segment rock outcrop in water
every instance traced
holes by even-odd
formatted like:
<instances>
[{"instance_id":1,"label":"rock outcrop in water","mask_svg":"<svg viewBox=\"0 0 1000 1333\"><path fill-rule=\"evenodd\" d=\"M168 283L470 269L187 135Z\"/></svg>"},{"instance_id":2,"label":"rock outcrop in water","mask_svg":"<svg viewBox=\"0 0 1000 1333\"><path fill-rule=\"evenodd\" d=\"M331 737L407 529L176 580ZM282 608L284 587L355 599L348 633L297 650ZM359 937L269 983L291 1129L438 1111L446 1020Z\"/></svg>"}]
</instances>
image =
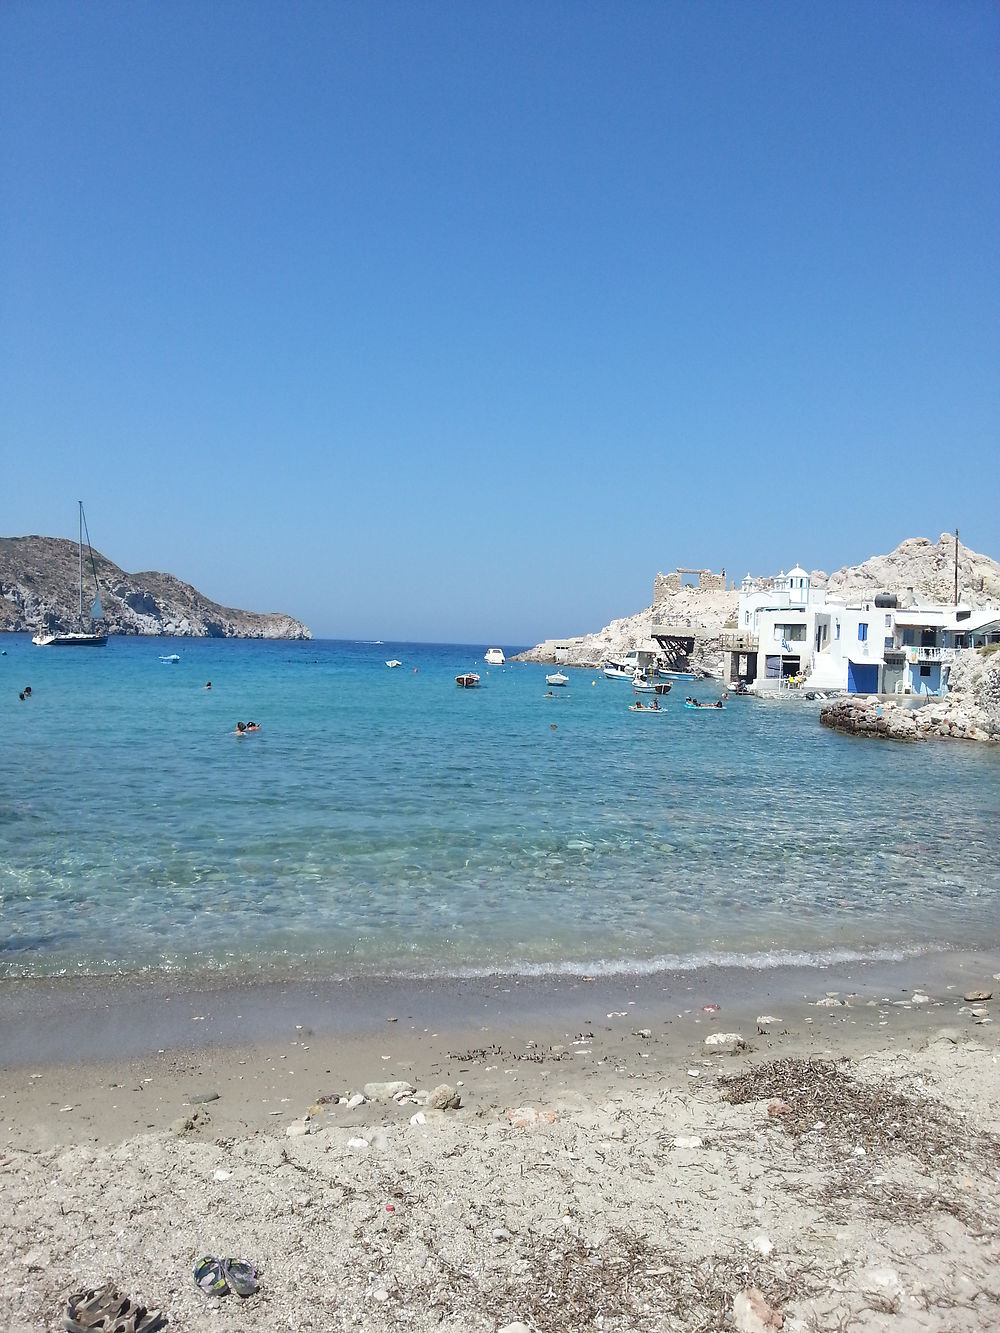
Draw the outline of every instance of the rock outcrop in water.
<instances>
[{"instance_id":1,"label":"rock outcrop in water","mask_svg":"<svg viewBox=\"0 0 1000 1333\"><path fill-rule=\"evenodd\" d=\"M251 612L221 606L170 574L155 572L129 574L95 550L93 554L106 624L109 634L278 639L310 639L311 631L299 621L285 614ZM0 539L0 631L58 631L74 628L79 604L78 544L64 539L32 536ZM89 609L95 591L89 552L84 553L85 609Z\"/></svg>"},{"instance_id":2,"label":"rock outcrop in water","mask_svg":"<svg viewBox=\"0 0 1000 1333\"><path fill-rule=\"evenodd\" d=\"M1000 652L987 650L967 650L958 654L951 668L948 695L920 703L916 697L897 699L852 695L834 701L821 708L820 719L824 726L858 735L900 740L924 740L934 738L951 738L1000 743Z\"/></svg>"}]
</instances>

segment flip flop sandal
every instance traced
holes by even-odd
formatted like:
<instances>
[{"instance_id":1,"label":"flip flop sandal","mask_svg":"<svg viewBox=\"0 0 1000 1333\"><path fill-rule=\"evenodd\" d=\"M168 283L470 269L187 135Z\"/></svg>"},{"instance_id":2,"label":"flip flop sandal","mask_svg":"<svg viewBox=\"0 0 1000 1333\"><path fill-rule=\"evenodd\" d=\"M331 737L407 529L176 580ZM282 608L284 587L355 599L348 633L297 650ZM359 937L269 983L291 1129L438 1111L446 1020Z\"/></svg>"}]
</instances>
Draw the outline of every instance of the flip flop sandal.
<instances>
[{"instance_id":1,"label":"flip flop sandal","mask_svg":"<svg viewBox=\"0 0 1000 1333\"><path fill-rule=\"evenodd\" d=\"M214 1255L206 1255L196 1265L194 1269L194 1279L197 1285L205 1294L218 1297L223 1296L229 1292L229 1284L222 1264Z\"/></svg>"},{"instance_id":2,"label":"flip flop sandal","mask_svg":"<svg viewBox=\"0 0 1000 1333\"><path fill-rule=\"evenodd\" d=\"M233 1259L224 1259L221 1263L222 1272L232 1290L241 1297L248 1297L256 1293L259 1288L257 1269L250 1263L245 1261Z\"/></svg>"}]
</instances>

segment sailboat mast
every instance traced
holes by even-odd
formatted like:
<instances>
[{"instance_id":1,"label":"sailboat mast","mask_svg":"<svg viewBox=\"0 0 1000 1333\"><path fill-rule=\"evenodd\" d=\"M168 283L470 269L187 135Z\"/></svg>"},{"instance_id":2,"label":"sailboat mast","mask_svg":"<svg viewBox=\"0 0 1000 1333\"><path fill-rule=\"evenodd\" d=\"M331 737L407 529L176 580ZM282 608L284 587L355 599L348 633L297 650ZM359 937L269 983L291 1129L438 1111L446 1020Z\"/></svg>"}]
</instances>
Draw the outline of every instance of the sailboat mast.
<instances>
[{"instance_id":1,"label":"sailboat mast","mask_svg":"<svg viewBox=\"0 0 1000 1333\"><path fill-rule=\"evenodd\" d=\"M79 616L81 623L83 619L83 588L82 555L83 517L82 500L78 501L79 511Z\"/></svg>"}]
</instances>

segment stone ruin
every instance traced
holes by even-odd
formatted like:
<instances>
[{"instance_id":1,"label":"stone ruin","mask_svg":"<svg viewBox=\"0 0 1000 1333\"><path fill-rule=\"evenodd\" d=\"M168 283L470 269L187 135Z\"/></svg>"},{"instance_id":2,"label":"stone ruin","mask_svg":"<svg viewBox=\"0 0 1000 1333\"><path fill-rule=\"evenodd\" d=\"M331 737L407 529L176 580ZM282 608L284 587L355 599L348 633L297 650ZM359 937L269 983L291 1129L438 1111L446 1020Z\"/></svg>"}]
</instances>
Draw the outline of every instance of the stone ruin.
<instances>
[{"instance_id":1,"label":"stone ruin","mask_svg":"<svg viewBox=\"0 0 1000 1333\"><path fill-rule=\"evenodd\" d=\"M661 603L669 596L680 591L685 586L697 587L699 591L725 591L727 587L725 567L718 575L707 569L691 569L678 567L675 571L668 574L658 573L654 581L654 605Z\"/></svg>"}]
</instances>

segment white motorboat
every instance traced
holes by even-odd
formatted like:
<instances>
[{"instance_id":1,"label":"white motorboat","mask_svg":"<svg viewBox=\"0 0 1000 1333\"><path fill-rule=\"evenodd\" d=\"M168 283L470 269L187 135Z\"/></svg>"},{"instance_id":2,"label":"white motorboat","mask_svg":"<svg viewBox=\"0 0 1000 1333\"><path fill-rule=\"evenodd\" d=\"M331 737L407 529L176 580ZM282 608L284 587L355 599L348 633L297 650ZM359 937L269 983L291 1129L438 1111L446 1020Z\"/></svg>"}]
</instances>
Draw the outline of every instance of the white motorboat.
<instances>
[{"instance_id":1,"label":"white motorboat","mask_svg":"<svg viewBox=\"0 0 1000 1333\"><path fill-rule=\"evenodd\" d=\"M631 681L640 670L637 652L632 652L620 658L608 658L602 664L603 675L609 679L621 679Z\"/></svg>"},{"instance_id":2,"label":"white motorboat","mask_svg":"<svg viewBox=\"0 0 1000 1333\"><path fill-rule=\"evenodd\" d=\"M392 669L398 668L402 666L402 662L397 659L390 659L385 662L386 667Z\"/></svg>"},{"instance_id":3,"label":"white motorboat","mask_svg":"<svg viewBox=\"0 0 1000 1333\"><path fill-rule=\"evenodd\" d=\"M484 655L484 661L489 665L503 665L505 662L505 656L501 648L497 647L489 647Z\"/></svg>"},{"instance_id":4,"label":"white motorboat","mask_svg":"<svg viewBox=\"0 0 1000 1333\"><path fill-rule=\"evenodd\" d=\"M563 687L569 684L569 677L560 671L555 673L546 675L546 683L550 686L556 686Z\"/></svg>"},{"instance_id":5,"label":"white motorboat","mask_svg":"<svg viewBox=\"0 0 1000 1333\"><path fill-rule=\"evenodd\" d=\"M662 697L670 693L673 684L669 681L660 681L639 676L632 679L635 692L656 694Z\"/></svg>"},{"instance_id":6,"label":"white motorboat","mask_svg":"<svg viewBox=\"0 0 1000 1333\"><path fill-rule=\"evenodd\" d=\"M94 621L103 621L103 609L101 605L96 566L87 533L88 548L95 585L95 598L88 618L84 617L83 584L83 560L82 556L83 538L86 523L82 502L78 501L79 517L79 629L70 631L38 632L31 641L37 646L107 646L107 634L93 629ZM84 628L88 622L91 629Z\"/></svg>"},{"instance_id":7,"label":"white motorboat","mask_svg":"<svg viewBox=\"0 0 1000 1333\"><path fill-rule=\"evenodd\" d=\"M159 662L167 664L177 664L181 661L179 654L173 653L175 654L163 655L159 655Z\"/></svg>"}]
</instances>

